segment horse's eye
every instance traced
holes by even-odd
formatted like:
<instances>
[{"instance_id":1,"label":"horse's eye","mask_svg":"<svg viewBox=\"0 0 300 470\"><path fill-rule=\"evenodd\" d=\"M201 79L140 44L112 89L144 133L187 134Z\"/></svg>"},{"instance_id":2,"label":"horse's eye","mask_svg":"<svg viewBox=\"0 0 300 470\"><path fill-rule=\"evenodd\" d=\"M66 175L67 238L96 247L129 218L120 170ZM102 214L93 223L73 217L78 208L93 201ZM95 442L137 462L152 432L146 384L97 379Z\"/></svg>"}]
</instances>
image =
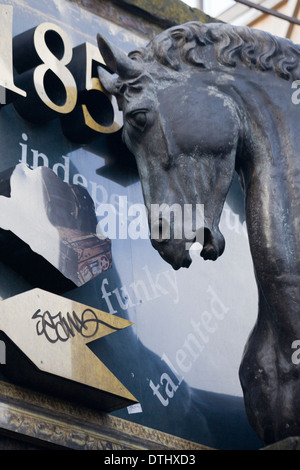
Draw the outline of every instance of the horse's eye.
<instances>
[{"instance_id":1,"label":"horse's eye","mask_svg":"<svg viewBox=\"0 0 300 470\"><path fill-rule=\"evenodd\" d=\"M147 114L145 110L138 110L129 114L126 118L126 119L132 126L137 128L140 130L144 130L145 127L147 123Z\"/></svg>"}]
</instances>

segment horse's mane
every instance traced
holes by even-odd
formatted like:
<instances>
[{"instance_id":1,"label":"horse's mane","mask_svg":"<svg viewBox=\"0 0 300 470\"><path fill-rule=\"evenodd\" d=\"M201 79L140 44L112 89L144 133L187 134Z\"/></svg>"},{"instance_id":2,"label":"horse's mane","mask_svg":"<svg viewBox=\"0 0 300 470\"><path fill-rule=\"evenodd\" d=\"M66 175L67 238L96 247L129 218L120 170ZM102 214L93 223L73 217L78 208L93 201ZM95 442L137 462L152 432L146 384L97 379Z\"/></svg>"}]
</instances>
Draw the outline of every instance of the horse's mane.
<instances>
[{"instance_id":1,"label":"horse's mane","mask_svg":"<svg viewBox=\"0 0 300 470\"><path fill-rule=\"evenodd\" d=\"M278 37L266 32L243 26L234 26L227 24L219 23L203 24L199 22L190 22L183 25L173 27L159 34L145 47L131 53L130 58L147 62L156 61L174 70L180 70L185 62L208 70L213 67L213 61L212 56L204 46L213 46L215 51L214 59L224 66L235 67L240 62L251 68L255 68L262 71L271 70L286 80L297 78L296 70L299 66L300 46L287 39Z\"/></svg>"}]
</instances>

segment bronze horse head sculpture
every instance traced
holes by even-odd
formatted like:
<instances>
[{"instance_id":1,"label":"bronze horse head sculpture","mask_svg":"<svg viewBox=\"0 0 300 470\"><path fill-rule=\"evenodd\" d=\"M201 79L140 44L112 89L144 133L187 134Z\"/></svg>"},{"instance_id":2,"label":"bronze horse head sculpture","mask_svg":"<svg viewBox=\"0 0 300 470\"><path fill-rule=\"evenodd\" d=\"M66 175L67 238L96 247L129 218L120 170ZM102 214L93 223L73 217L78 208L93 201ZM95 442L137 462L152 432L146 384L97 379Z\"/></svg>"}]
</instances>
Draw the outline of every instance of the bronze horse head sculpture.
<instances>
[{"instance_id":1,"label":"bronze horse head sculpture","mask_svg":"<svg viewBox=\"0 0 300 470\"><path fill-rule=\"evenodd\" d=\"M214 260L223 253L225 242L218 226L224 202L235 173L239 176L245 199L246 220L259 297L258 318L245 348L239 372L249 421L264 443L268 444L289 436L300 435L300 367L292 361L292 343L300 338L300 159L298 154L300 146L299 110L292 102L292 84L300 75L300 47L288 40L279 38L262 31L216 23L206 24L192 22L163 31L146 46L127 55L98 35L98 46L112 74L103 68L98 69L100 80L107 91L116 96L124 116L123 139L135 157L139 171L145 203L149 213L152 204L204 204L204 237L201 257ZM158 239L151 242L164 259L176 269L189 266L190 262L185 239Z\"/></svg>"}]
</instances>

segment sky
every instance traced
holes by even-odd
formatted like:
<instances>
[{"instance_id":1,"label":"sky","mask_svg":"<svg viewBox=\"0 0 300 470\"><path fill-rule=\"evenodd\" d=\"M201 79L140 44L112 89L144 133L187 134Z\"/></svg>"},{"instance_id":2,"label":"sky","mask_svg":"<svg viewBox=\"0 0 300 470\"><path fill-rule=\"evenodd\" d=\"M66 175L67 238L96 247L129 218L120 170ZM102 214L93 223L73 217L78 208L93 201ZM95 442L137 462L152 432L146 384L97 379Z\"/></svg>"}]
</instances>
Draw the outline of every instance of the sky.
<instances>
[{"instance_id":1,"label":"sky","mask_svg":"<svg viewBox=\"0 0 300 470\"><path fill-rule=\"evenodd\" d=\"M231 0L204 0L204 8L203 8L205 12L206 13L212 16L215 16L219 14L227 8L233 5L235 2ZM182 0L190 6L193 7L197 6L197 0Z\"/></svg>"}]
</instances>

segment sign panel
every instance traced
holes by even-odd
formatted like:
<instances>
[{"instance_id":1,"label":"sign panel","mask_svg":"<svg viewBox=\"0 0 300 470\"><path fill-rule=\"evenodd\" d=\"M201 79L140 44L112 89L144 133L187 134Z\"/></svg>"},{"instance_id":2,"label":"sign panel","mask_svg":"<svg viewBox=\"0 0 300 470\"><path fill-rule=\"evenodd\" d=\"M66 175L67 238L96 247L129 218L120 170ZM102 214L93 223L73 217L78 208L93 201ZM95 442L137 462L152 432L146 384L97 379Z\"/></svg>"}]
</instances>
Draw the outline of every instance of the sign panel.
<instances>
[{"instance_id":1,"label":"sign panel","mask_svg":"<svg viewBox=\"0 0 300 470\"><path fill-rule=\"evenodd\" d=\"M20 163L0 177L0 193L5 193L0 198L0 228L10 231L30 246L33 251L48 261L76 286L82 285L111 267L111 243L109 239L96 233L97 221L93 202L87 191L82 187L64 182L51 170L47 167L42 166L32 170L24 164Z\"/></svg>"},{"instance_id":2,"label":"sign panel","mask_svg":"<svg viewBox=\"0 0 300 470\"><path fill-rule=\"evenodd\" d=\"M52 316L63 311L52 298L54 294L133 324L129 327L95 340L79 349L88 362L92 351L95 357L90 379L102 363L126 390L134 404L113 412L119 417L215 448L245 449L261 447L246 418L238 375L239 364L248 335L255 322L257 307L257 295L248 243L242 199L236 180L226 201L220 228L227 242L224 255L215 263L200 259L197 245L192 252L193 262L189 269L174 271L154 250L148 238L141 188L133 159L121 141L122 118L113 99L104 92L97 76L97 66L106 67L96 45L96 37L99 32L127 53L149 41L132 33L71 3L63 1L31 0L29 7L24 0L13 1L1 8L3 39L1 50L0 84L3 88L0 115L0 137L1 147L0 170L1 204L12 204L13 172L25 168L27 183L40 167L49 170L73 191L75 186L87 192L94 205L95 227L87 232L105 243L94 248L90 238L75 237L64 244L69 253L81 253L76 262L82 269L82 276L78 282L67 283L62 264L55 268L50 255L57 259L65 249L50 250L49 235L57 223L47 216L47 249L40 242L40 250L44 250L37 261L22 238L30 227L13 234L24 213L33 213L28 204L42 202L35 192L36 200L22 196L25 187L17 189L18 207L13 209L14 228L1 219L0 239L4 247L0 254L0 292L5 328L17 329L17 323L8 321L7 305L34 289L43 289L54 308L37 306L30 310L32 324L41 332L46 309ZM49 194L48 202L59 218L65 210L58 197ZM58 362L64 360L59 351L61 341L51 344ZM35 226L29 238L38 244L38 233ZM63 200L74 207L74 199L63 196ZM42 226L42 220L36 217L33 224ZM62 228L55 239L63 241ZM8 356L3 367L10 368ZM48 204L43 192L43 207ZM81 397L78 389L72 398ZM46 341L42 334L36 338Z\"/></svg>"},{"instance_id":3,"label":"sign panel","mask_svg":"<svg viewBox=\"0 0 300 470\"><path fill-rule=\"evenodd\" d=\"M31 388L33 383L38 389L71 399L76 399L76 393L81 396L79 401L105 411L111 411L120 407L132 405L137 401L132 395L101 362L88 348L89 343L118 331L131 325L127 320L106 313L96 309L47 292L40 289L34 289L2 301L0 305L0 330L4 340L2 344L7 344L5 373L19 383ZM56 392L53 385L57 386Z\"/></svg>"}]
</instances>

